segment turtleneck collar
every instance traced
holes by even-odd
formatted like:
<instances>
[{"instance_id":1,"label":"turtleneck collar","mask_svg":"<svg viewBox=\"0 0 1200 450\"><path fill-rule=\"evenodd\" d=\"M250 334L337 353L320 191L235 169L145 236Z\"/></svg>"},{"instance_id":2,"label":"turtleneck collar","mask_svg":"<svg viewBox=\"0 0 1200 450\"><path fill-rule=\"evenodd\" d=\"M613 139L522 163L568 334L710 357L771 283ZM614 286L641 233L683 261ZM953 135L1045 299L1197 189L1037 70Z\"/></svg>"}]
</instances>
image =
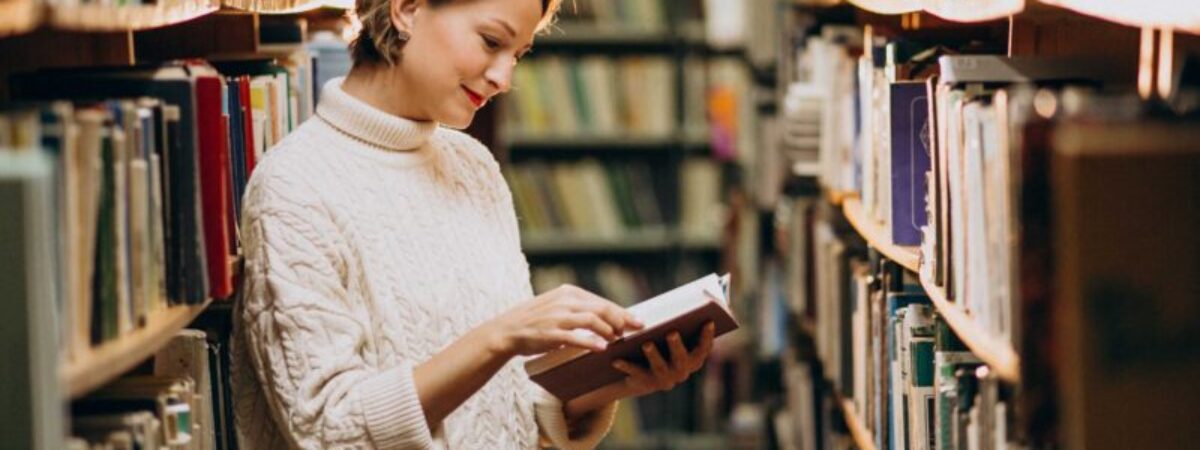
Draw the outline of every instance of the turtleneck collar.
<instances>
[{"instance_id":1,"label":"turtleneck collar","mask_svg":"<svg viewBox=\"0 0 1200 450\"><path fill-rule=\"evenodd\" d=\"M323 87L316 111L317 115L334 127L354 138L389 151L411 151L422 147L437 129L437 123L432 121L424 122L411 120L390 114L375 108L343 91L341 86L345 77L339 77L327 81Z\"/></svg>"}]
</instances>

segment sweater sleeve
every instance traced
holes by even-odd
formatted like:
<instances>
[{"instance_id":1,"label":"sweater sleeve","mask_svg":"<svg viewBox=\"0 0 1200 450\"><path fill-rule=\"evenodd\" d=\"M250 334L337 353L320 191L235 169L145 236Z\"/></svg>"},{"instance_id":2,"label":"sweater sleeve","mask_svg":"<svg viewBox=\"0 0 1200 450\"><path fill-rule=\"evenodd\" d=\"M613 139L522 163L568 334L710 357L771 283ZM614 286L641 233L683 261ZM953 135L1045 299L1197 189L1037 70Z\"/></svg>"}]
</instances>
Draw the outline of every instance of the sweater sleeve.
<instances>
[{"instance_id":1,"label":"sweater sleeve","mask_svg":"<svg viewBox=\"0 0 1200 450\"><path fill-rule=\"evenodd\" d=\"M565 414L563 401L531 381L528 384L533 393L535 417L538 424L541 437L551 445L564 450L589 450L595 448L603 438L607 436L614 422L619 402L614 401L582 418L577 426L574 435L570 432Z\"/></svg>"},{"instance_id":2,"label":"sweater sleeve","mask_svg":"<svg viewBox=\"0 0 1200 450\"><path fill-rule=\"evenodd\" d=\"M403 363L395 367L380 368L366 358L364 348L373 344L370 314L344 285L345 269L337 226L315 202L313 193L281 195L261 192L258 201L249 203L243 228L246 258L246 282L240 319L249 355L274 421L292 447L306 449L347 448L404 449L433 447L433 438L415 389L412 363Z\"/></svg>"}]
</instances>

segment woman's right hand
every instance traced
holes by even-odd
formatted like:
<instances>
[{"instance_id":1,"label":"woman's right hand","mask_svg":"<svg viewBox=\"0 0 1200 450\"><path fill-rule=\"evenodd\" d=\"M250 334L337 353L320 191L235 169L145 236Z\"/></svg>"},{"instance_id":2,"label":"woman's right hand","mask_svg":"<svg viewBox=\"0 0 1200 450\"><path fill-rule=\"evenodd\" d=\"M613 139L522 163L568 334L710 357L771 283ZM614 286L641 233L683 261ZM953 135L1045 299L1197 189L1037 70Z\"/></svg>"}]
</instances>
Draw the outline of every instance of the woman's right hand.
<instances>
[{"instance_id":1,"label":"woman's right hand","mask_svg":"<svg viewBox=\"0 0 1200 450\"><path fill-rule=\"evenodd\" d=\"M576 286L564 285L519 304L486 324L490 331L493 350L507 357L539 354L565 346L573 346L599 351L604 349L609 341L619 338L624 331L641 329L644 325L625 309L610 301ZM589 331L593 334L575 332L580 329Z\"/></svg>"}]
</instances>

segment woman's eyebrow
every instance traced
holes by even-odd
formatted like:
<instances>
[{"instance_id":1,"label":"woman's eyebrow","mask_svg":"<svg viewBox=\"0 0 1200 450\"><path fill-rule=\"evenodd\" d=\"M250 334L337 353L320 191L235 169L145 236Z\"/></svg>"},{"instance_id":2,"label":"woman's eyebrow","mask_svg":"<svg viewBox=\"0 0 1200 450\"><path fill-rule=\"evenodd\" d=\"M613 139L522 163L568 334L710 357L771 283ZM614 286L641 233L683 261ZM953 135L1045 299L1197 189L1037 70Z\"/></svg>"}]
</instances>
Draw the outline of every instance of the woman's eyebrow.
<instances>
[{"instance_id":1,"label":"woman's eyebrow","mask_svg":"<svg viewBox=\"0 0 1200 450\"><path fill-rule=\"evenodd\" d=\"M490 18L492 22L497 24L503 28L511 37L516 37L517 34L515 30L509 23L502 19L498 18Z\"/></svg>"}]
</instances>

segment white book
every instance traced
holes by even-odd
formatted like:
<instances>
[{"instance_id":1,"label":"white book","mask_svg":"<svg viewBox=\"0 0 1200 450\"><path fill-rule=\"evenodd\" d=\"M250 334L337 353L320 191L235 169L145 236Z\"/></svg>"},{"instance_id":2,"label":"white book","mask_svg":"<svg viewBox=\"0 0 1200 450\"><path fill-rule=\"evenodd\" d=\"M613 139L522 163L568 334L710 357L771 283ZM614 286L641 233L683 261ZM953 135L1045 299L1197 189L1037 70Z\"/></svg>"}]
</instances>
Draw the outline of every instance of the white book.
<instances>
[{"instance_id":1,"label":"white book","mask_svg":"<svg viewBox=\"0 0 1200 450\"><path fill-rule=\"evenodd\" d=\"M113 232L115 237L117 302L117 334L124 334L132 331L136 325L133 315L133 296L130 255L129 251L128 178L127 150L125 144L127 136L119 127L113 127L109 130L113 154L114 191L115 225Z\"/></svg>"},{"instance_id":2,"label":"white book","mask_svg":"<svg viewBox=\"0 0 1200 450\"><path fill-rule=\"evenodd\" d=\"M605 350L599 351L570 346L551 351L526 361L525 368L531 379L564 401L624 380L627 375L612 368L612 360L623 359L638 362L642 356L642 344L655 342L664 350L667 333L679 332L687 342L697 338L704 324L715 321L715 337L738 328L738 324L729 308L729 275L711 274L630 307L626 310L645 325L641 330L625 330L617 340L609 342ZM590 331L579 329L577 333L594 336Z\"/></svg>"},{"instance_id":3,"label":"white book","mask_svg":"<svg viewBox=\"0 0 1200 450\"><path fill-rule=\"evenodd\" d=\"M0 209L7 213L0 216L0 254L6 255L6 269L0 276L0 314L7 319L2 333L5 339L0 355L7 367L0 371L0 398L6 399L0 410L6 419L0 422L0 432L6 447L40 450L55 450L63 448L66 434L63 421L64 398L59 380L58 327L53 299L56 295L53 241L57 238L53 218L53 163L44 152L36 151L8 152L0 146Z\"/></svg>"}]
</instances>

